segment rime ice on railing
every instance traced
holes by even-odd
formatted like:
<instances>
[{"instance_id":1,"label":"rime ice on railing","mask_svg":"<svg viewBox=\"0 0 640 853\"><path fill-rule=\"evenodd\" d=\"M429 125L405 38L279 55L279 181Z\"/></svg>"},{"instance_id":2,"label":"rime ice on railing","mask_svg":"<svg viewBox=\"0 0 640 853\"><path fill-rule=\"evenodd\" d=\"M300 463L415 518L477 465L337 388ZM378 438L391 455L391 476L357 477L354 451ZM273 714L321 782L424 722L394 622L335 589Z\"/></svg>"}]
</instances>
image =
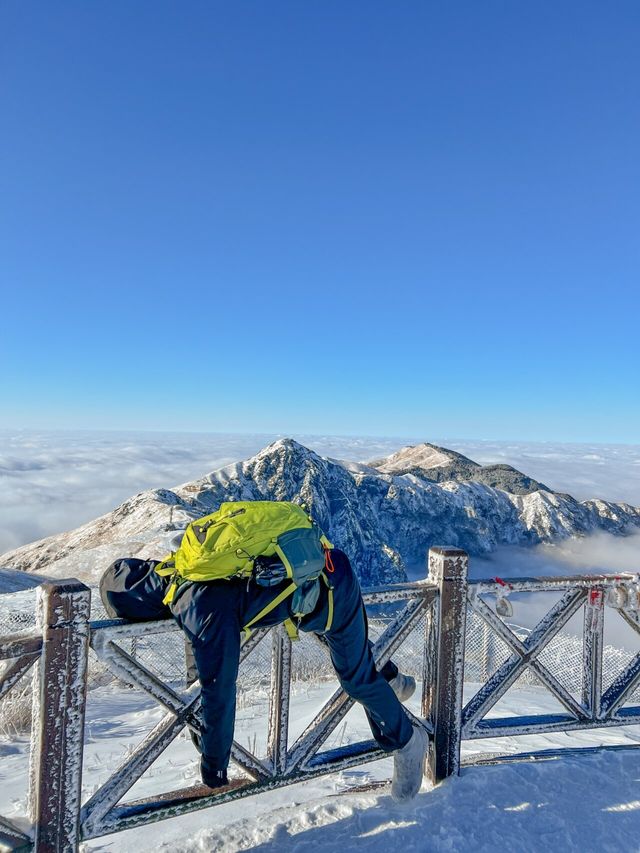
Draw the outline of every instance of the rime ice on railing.
<instances>
[{"instance_id":1,"label":"rime ice on railing","mask_svg":"<svg viewBox=\"0 0 640 853\"><path fill-rule=\"evenodd\" d=\"M155 622L89 621L89 590L74 580L40 583L37 629L0 638L0 657L9 661L0 679L1 699L36 665L31 784L32 838L10 821L0 818L0 840L9 847L45 851L77 849L79 841L203 808L381 758L384 754L371 739L328 750L327 741L354 703L341 689L336 690L293 744L288 739L289 701L292 679L310 676L282 628L257 630L241 649L241 671L254 688L263 689L269 698L267 749L264 756L235 742L231 757L243 776L216 793L200 785L141 799L125 800L128 791L185 727L199 731L199 684L184 685L166 661L152 660L151 652L172 642L172 659L182 678L185 674L182 636L173 620ZM429 555L429 577L427 581L364 591L365 604L377 612L372 621L375 657L379 665L402 653L422 687L422 712L431 735L427 773L437 782L460 771L460 741L477 738L618 726L640 721L640 707L628 705L640 685L640 654L618 662L613 675L602 633L605 619L621 619L640 634L637 575L509 580L508 596L556 591L558 599L532 630L518 629L498 616L495 598L505 595L504 580L467 581L468 555L457 549L433 548ZM165 710L165 716L82 806L80 800L88 646L106 673L145 692ZM561 704L562 714L497 717L491 715L508 689L528 676L542 684ZM583 637L563 638L563 649L571 649L571 679L556 664L558 653L553 648L570 618L582 614ZM464 680L476 693L463 701Z\"/></svg>"}]
</instances>

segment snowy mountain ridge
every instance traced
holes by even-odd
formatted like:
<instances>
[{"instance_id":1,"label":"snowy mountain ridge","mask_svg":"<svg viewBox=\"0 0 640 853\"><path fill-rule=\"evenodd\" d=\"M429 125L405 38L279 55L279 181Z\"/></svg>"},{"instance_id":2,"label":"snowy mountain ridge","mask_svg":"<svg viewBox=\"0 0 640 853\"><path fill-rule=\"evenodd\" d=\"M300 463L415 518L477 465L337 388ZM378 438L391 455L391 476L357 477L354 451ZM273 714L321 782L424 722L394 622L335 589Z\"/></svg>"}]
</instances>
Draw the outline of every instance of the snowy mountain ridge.
<instances>
[{"instance_id":1,"label":"snowy mountain ridge","mask_svg":"<svg viewBox=\"0 0 640 853\"><path fill-rule=\"evenodd\" d=\"M74 575L94 583L110 561L125 555L160 558L170 550L170 542L190 520L215 511L222 501L260 499L303 500L332 541L348 553L366 585L403 581L406 566L423 561L428 547L437 544L456 545L478 556L489 553L500 545L531 545L603 530L620 536L640 525L640 508L599 500L577 501L569 495L556 493L509 466L482 466L454 452L428 444L403 449L389 457L363 465L324 458L291 439L281 439L260 450L255 456L171 489L153 489L134 496L109 513L78 528L10 551L0 557L0 565L59 576ZM511 484L514 492L482 481L499 478Z\"/></svg>"}]
</instances>

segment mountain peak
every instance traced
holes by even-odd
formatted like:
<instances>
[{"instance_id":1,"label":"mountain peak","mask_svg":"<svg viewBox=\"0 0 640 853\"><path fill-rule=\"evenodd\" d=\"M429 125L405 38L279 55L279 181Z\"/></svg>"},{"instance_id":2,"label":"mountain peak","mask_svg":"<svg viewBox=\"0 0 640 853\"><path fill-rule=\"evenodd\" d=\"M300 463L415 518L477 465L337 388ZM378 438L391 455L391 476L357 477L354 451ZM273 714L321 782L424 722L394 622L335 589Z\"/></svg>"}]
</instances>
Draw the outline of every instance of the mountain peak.
<instances>
[{"instance_id":1,"label":"mountain peak","mask_svg":"<svg viewBox=\"0 0 640 853\"><path fill-rule=\"evenodd\" d=\"M482 465L455 451L429 443L423 443L405 447L388 457L370 463L378 472L396 476L411 474L425 480L438 483L449 481L466 482L473 481L517 495L530 494L537 491L553 492L547 486L512 467L505 464Z\"/></svg>"},{"instance_id":2,"label":"mountain peak","mask_svg":"<svg viewBox=\"0 0 640 853\"><path fill-rule=\"evenodd\" d=\"M254 459L263 456L278 455L283 452L291 455L310 456L318 456L314 452L305 446L291 438L287 437L282 437L270 443L263 448L253 457Z\"/></svg>"},{"instance_id":3,"label":"mountain peak","mask_svg":"<svg viewBox=\"0 0 640 853\"><path fill-rule=\"evenodd\" d=\"M432 469L445 467L457 462L463 462L472 467L479 467L475 462L454 451L425 442L415 445L409 445L381 460L374 461L369 464L380 472L389 474L404 473L418 469L424 471L431 471Z\"/></svg>"},{"instance_id":4,"label":"mountain peak","mask_svg":"<svg viewBox=\"0 0 640 853\"><path fill-rule=\"evenodd\" d=\"M243 470L267 469L281 471L285 468L291 468L323 465L326 461L311 449L288 437L283 437L269 444L252 457L242 463Z\"/></svg>"}]
</instances>

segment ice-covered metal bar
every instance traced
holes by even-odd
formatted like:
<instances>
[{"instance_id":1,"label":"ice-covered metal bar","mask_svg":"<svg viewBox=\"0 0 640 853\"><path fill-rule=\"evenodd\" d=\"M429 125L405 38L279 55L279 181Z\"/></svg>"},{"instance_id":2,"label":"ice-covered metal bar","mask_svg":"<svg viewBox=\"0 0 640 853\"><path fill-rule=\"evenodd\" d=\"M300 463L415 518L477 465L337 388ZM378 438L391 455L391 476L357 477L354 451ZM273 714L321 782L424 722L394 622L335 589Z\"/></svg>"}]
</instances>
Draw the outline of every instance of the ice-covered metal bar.
<instances>
[{"instance_id":1,"label":"ice-covered metal bar","mask_svg":"<svg viewBox=\"0 0 640 853\"><path fill-rule=\"evenodd\" d=\"M495 594L504 590L505 585L509 586L514 593L523 592L537 592L569 590L579 588L606 587L619 585L621 583L635 583L639 581L640 575L629 573L615 573L610 574L556 576L552 577L509 577L497 579L469 579L469 594Z\"/></svg>"},{"instance_id":2,"label":"ice-covered metal bar","mask_svg":"<svg viewBox=\"0 0 640 853\"><path fill-rule=\"evenodd\" d=\"M272 648L271 687L269 703L269 724L267 748L267 758L271 765L273 775L284 773L286 769L288 738L289 710L291 671L291 641L282 625L272 630Z\"/></svg>"},{"instance_id":3,"label":"ice-covered metal bar","mask_svg":"<svg viewBox=\"0 0 640 853\"><path fill-rule=\"evenodd\" d=\"M39 654L42 649L42 635L29 633L20 635L8 637L0 637L0 659L7 659L20 657L24 655Z\"/></svg>"},{"instance_id":4,"label":"ice-covered metal bar","mask_svg":"<svg viewBox=\"0 0 640 853\"><path fill-rule=\"evenodd\" d=\"M604 606L604 589L600 587L593 587L589 591L585 607L583 623L583 657L582 661L583 671L582 704L592 718L600 718L601 712L603 658Z\"/></svg>"},{"instance_id":5,"label":"ice-covered metal bar","mask_svg":"<svg viewBox=\"0 0 640 853\"><path fill-rule=\"evenodd\" d=\"M32 654L30 655L25 655L13 661L0 677L0 699L7 695L10 691L38 659L37 655Z\"/></svg>"}]
</instances>

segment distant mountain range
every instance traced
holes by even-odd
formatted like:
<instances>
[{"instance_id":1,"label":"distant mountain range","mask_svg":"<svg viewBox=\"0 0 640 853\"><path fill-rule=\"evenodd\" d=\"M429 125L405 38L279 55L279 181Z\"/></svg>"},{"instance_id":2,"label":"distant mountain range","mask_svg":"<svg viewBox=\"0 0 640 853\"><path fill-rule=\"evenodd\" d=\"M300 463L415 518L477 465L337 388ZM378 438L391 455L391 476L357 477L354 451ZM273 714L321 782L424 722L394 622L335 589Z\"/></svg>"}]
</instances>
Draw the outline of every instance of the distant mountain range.
<instances>
[{"instance_id":1,"label":"distant mountain range","mask_svg":"<svg viewBox=\"0 0 640 853\"><path fill-rule=\"evenodd\" d=\"M406 447L386 458L362 464L324 458L289 438L272 443L253 457L174 488L149 490L134 496L109 513L70 532L58 534L1 555L0 565L59 576L75 576L94 583L112 559L126 555L161 557L171 549L171 543L190 520L214 511L222 501L260 499L303 500L334 544L348 553L365 585L403 581L406 566L423 561L428 548L434 544L459 546L474 555L486 555L500 545L528 546L603 530L620 536L640 526L640 507L600 500L577 501L569 495L558 493L508 465L482 466L456 452L430 444Z\"/></svg>"}]
</instances>

